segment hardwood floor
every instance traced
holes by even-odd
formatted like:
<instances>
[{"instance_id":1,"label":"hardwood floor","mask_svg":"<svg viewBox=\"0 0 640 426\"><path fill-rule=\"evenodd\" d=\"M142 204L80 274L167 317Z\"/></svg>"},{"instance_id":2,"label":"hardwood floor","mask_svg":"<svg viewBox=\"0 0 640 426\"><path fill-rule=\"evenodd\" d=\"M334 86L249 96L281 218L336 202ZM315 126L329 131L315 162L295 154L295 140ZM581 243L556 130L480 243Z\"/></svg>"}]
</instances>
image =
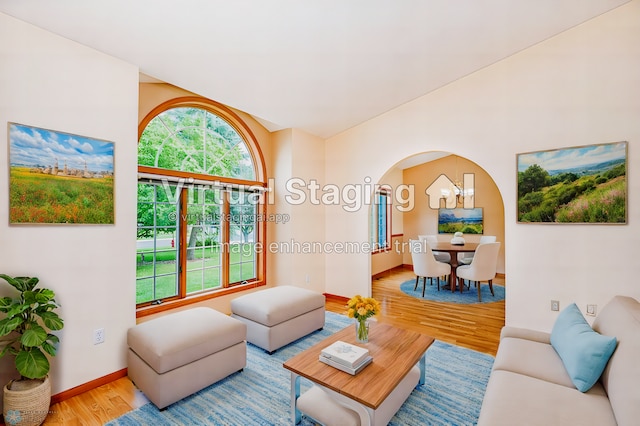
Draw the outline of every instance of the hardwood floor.
<instances>
[{"instance_id":1,"label":"hardwood floor","mask_svg":"<svg viewBox=\"0 0 640 426\"><path fill-rule=\"evenodd\" d=\"M410 297L401 292L399 288L402 282L415 278L413 272L399 268L372 281L372 296L382 303L382 313L377 317L378 321L422 332L443 341L490 354L495 355L498 346L500 330L504 324L505 301L484 304L464 305L431 302ZM148 402L142 393L135 388L129 379L125 377L77 396L53 405L44 425L78 425L86 426L101 425L119 416ZM326 306L326 310L343 314L345 311L344 302L328 299ZM493 283L504 285L504 279L497 278Z\"/></svg>"},{"instance_id":2,"label":"hardwood floor","mask_svg":"<svg viewBox=\"0 0 640 426\"><path fill-rule=\"evenodd\" d=\"M430 302L405 295L399 288L401 283L415 279L414 272L398 268L380 278L372 280L372 296L382 303L382 313L377 317L378 321L421 332L432 336L440 340L495 356L498 347L500 331L505 321L505 301L491 303L466 305L460 304ZM343 314L346 309L339 303L329 302L326 309ZM494 284L505 285L505 278L495 278Z\"/></svg>"},{"instance_id":3,"label":"hardwood floor","mask_svg":"<svg viewBox=\"0 0 640 426\"><path fill-rule=\"evenodd\" d=\"M50 412L43 425L87 426L101 425L149 402L145 396L138 390L128 378L124 377L74 397L50 406Z\"/></svg>"}]
</instances>

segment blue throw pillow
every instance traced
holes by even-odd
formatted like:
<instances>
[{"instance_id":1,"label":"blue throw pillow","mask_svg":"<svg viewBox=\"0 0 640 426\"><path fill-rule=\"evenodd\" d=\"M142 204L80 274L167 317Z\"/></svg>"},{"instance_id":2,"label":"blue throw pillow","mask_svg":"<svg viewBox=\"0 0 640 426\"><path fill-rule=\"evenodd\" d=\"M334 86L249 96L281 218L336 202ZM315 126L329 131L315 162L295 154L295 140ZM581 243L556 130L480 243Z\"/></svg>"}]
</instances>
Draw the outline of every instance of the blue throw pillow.
<instances>
[{"instance_id":1,"label":"blue throw pillow","mask_svg":"<svg viewBox=\"0 0 640 426\"><path fill-rule=\"evenodd\" d=\"M602 335L594 331L585 319L574 302L560 313L553 327L551 335L551 344L560 357L572 381L578 390L585 393L594 385L601 375L617 344L616 338Z\"/></svg>"}]
</instances>

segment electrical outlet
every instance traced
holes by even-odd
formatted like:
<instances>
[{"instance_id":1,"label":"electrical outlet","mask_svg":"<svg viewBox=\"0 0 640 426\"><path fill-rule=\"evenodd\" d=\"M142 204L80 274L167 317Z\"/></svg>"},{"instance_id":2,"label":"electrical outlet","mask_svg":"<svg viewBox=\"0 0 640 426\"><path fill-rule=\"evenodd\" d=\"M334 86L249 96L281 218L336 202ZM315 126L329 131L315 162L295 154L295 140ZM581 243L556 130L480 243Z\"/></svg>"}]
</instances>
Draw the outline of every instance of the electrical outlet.
<instances>
[{"instance_id":1,"label":"electrical outlet","mask_svg":"<svg viewBox=\"0 0 640 426\"><path fill-rule=\"evenodd\" d=\"M559 311L559 301L555 300L551 300L551 310L554 311Z\"/></svg>"},{"instance_id":2,"label":"electrical outlet","mask_svg":"<svg viewBox=\"0 0 640 426\"><path fill-rule=\"evenodd\" d=\"M590 316L595 316L596 314L597 309L597 305L593 304L588 304L587 307L586 314Z\"/></svg>"},{"instance_id":3,"label":"electrical outlet","mask_svg":"<svg viewBox=\"0 0 640 426\"><path fill-rule=\"evenodd\" d=\"M105 339L105 332L104 328L99 328L94 330L93 335L93 341L94 345L104 343Z\"/></svg>"}]
</instances>

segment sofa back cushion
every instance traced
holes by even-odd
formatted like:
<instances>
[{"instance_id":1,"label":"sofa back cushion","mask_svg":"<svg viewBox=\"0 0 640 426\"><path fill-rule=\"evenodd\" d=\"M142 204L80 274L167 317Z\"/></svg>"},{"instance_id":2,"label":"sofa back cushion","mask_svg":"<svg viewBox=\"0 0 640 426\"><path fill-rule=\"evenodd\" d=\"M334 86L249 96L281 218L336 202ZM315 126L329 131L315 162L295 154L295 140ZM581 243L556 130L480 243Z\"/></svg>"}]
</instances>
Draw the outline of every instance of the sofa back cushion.
<instances>
[{"instance_id":1,"label":"sofa back cushion","mask_svg":"<svg viewBox=\"0 0 640 426\"><path fill-rule=\"evenodd\" d=\"M601 310L593 324L593 329L603 334L616 336L618 340L618 346L606 367L601 377L601 381L607 393L619 425L637 425L640 418L640 394L637 390L640 380L640 302L630 297L616 296Z\"/></svg>"}]
</instances>

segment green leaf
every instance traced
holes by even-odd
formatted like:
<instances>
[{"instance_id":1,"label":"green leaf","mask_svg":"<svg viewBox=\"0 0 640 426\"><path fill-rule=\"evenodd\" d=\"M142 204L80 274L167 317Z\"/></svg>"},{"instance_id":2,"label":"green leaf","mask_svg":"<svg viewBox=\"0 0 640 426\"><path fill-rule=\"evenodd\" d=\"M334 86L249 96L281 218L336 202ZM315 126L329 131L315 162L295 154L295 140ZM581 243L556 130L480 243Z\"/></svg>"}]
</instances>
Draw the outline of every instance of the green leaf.
<instances>
[{"instance_id":1,"label":"green leaf","mask_svg":"<svg viewBox=\"0 0 640 426\"><path fill-rule=\"evenodd\" d=\"M54 356L56 355L57 347L51 343L45 342L42 345L42 349L49 354L49 355Z\"/></svg>"},{"instance_id":2,"label":"green leaf","mask_svg":"<svg viewBox=\"0 0 640 426\"><path fill-rule=\"evenodd\" d=\"M22 283L18 280L5 274L0 274L0 278L4 279L8 283L20 291L22 291L20 287L21 287Z\"/></svg>"},{"instance_id":3,"label":"green leaf","mask_svg":"<svg viewBox=\"0 0 640 426\"><path fill-rule=\"evenodd\" d=\"M50 365L46 356L37 348L28 348L30 349L23 350L18 353L15 360L16 367L21 376L32 379L36 379L45 377L49 373Z\"/></svg>"},{"instance_id":4,"label":"green leaf","mask_svg":"<svg viewBox=\"0 0 640 426\"><path fill-rule=\"evenodd\" d=\"M18 340L18 339L12 339L14 340L7 341L3 341L1 342L5 345L0 353L0 358L4 356L9 352L11 353L15 353L14 345Z\"/></svg>"},{"instance_id":5,"label":"green leaf","mask_svg":"<svg viewBox=\"0 0 640 426\"><path fill-rule=\"evenodd\" d=\"M32 290L36 286L39 281L39 279L35 277L11 277L5 274L0 274L0 278L2 278L19 291L22 292Z\"/></svg>"},{"instance_id":6,"label":"green leaf","mask_svg":"<svg viewBox=\"0 0 640 426\"><path fill-rule=\"evenodd\" d=\"M25 311L29 309L30 307L29 305L21 304L14 304L7 312L8 317L20 315L21 314Z\"/></svg>"},{"instance_id":7,"label":"green leaf","mask_svg":"<svg viewBox=\"0 0 640 426\"><path fill-rule=\"evenodd\" d=\"M47 304L43 305L38 305L34 310L33 308L32 313L41 316L52 310L56 308L56 306L51 304Z\"/></svg>"},{"instance_id":8,"label":"green leaf","mask_svg":"<svg viewBox=\"0 0 640 426\"><path fill-rule=\"evenodd\" d=\"M36 323L32 323L24 332L21 339L21 344L26 347L34 347L39 346L46 341L47 333L45 329Z\"/></svg>"},{"instance_id":9,"label":"green leaf","mask_svg":"<svg viewBox=\"0 0 640 426\"><path fill-rule=\"evenodd\" d=\"M34 292L30 291L25 291L24 293L23 291L24 304L31 305L36 303L36 296Z\"/></svg>"},{"instance_id":10,"label":"green leaf","mask_svg":"<svg viewBox=\"0 0 640 426\"><path fill-rule=\"evenodd\" d=\"M43 303L38 304L38 305L35 309L35 310L38 314L55 309L58 307L54 302L50 301L49 302Z\"/></svg>"},{"instance_id":11,"label":"green leaf","mask_svg":"<svg viewBox=\"0 0 640 426\"><path fill-rule=\"evenodd\" d=\"M36 299L38 303L45 304L54 301L55 294L52 290L46 289L40 289L35 292Z\"/></svg>"},{"instance_id":12,"label":"green leaf","mask_svg":"<svg viewBox=\"0 0 640 426\"><path fill-rule=\"evenodd\" d=\"M48 334L47 338L47 342L54 343L59 343L60 340L59 340L58 336L57 336L53 334Z\"/></svg>"},{"instance_id":13,"label":"green leaf","mask_svg":"<svg viewBox=\"0 0 640 426\"><path fill-rule=\"evenodd\" d=\"M20 317L8 317L0 321L0 336L4 336L10 333L15 330L23 323L23 319Z\"/></svg>"},{"instance_id":14,"label":"green leaf","mask_svg":"<svg viewBox=\"0 0 640 426\"><path fill-rule=\"evenodd\" d=\"M63 327L63 321L55 312L48 311L40 314L40 315L43 320L45 326L52 330L61 330Z\"/></svg>"},{"instance_id":15,"label":"green leaf","mask_svg":"<svg viewBox=\"0 0 640 426\"><path fill-rule=\"evenodd\" d=\"M16 277L16 278L21 280L25 290L21 290L23 291L27 290L28 291L33 290L33 289L37 284L39 282L39 278L35 277Z\"/></svg>"},{"instance_id":16,"label":"green leaf","mask_svg":"<svg viewBox=\"0 0 640 426\"><path fill-rule=\"evenodd\" d=\"M4 308L9 308L13 304L13 300L9 297L4 297L0 299L0 309L2 312L6 312L6 309Z\"/></svg>"},{"instance_id":17,"label":"green leaf","mask_svg":"<svg viewBox=\"0 0 640 426\"><path fill-rule=\"evenodd\" d=\"M64 326L64 322L55 312L49 311L41 313L41 317L43 321L45 326L51 330L61 330Z\"/></svg>"}]
</instances>

